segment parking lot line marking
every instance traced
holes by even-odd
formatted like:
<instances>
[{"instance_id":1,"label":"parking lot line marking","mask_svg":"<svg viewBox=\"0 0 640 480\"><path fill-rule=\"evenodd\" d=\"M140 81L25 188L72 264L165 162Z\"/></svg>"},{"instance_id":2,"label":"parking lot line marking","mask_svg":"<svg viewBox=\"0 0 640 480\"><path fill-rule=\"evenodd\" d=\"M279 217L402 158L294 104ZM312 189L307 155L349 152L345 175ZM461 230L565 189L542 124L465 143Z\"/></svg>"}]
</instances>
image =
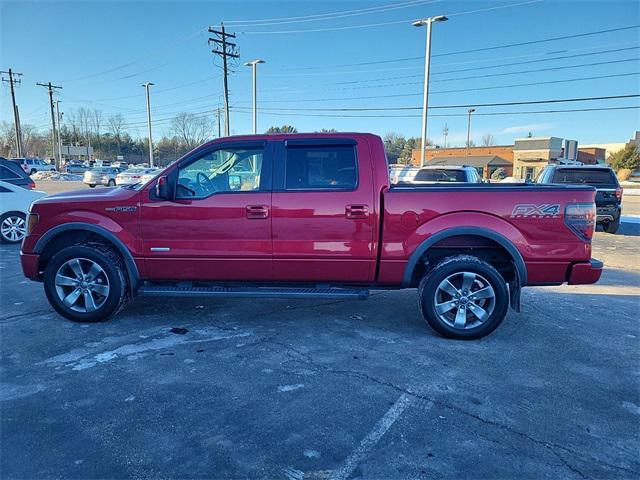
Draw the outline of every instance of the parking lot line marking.
<instances>
[{"instance_id":1,"label":"parking lot line marking","mask_svg":"<svg viewBox=\"0 0 640 480\"><path fill-rule=\"evenodd\" d=\"M387 431L410 405L413 401L413 397L407 393L403 393L376 424L374 427L360 443L356 449L348 456L343 465L332 473L329 480L346 480L355 469L360 462L365 458Z\"/></svg>"}]
</instances>

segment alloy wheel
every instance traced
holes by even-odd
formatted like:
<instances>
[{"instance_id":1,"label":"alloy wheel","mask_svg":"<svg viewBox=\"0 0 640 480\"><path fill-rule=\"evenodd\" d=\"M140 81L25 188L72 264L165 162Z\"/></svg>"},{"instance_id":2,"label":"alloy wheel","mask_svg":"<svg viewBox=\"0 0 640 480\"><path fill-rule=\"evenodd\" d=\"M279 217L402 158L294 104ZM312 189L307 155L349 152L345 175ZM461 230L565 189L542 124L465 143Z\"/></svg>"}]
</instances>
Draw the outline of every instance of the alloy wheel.
<instances>
[{"instance_id":1,"label":"alloy wheel","mask_svg":"<svg viewBox=\"0 0 640 480\"><path fill-rule=\"evenodd\" d=\"M102 267L92 260L84 258L74 258L63 263L58 270L55 277L55 287L58 297L65 307L77 312L84 313L94 312L104 305L108 297L110 289L108 276Z\"/></svg>"},{"instance_id":2,"label":"alloy wheel","mask_svg":"<svg viewBox=\"0 0 640 480\"><path fill-rule=\"evenodd\" d=\"M0 227L0 233L4 239L10 242L17 242L22 240L26 234L26 224L25 219L20 216L16 215L11 215L4 219Z\"/></svg>"},{"instance_id":3,"label":"alloy wheel","mask_svg":"<svg viewBox=\"0 0 640 480\"><path fill-rule=\"evenodd\" d=\"M441 281L436 290L434 296L434 306L436 314L440 320L449 326L458 329L469 329L477 327L489 319L495 307L496 301L496 294L490 283L482 276L476 273L466 271L453 273Z\"/></svg>"}]
</instances>

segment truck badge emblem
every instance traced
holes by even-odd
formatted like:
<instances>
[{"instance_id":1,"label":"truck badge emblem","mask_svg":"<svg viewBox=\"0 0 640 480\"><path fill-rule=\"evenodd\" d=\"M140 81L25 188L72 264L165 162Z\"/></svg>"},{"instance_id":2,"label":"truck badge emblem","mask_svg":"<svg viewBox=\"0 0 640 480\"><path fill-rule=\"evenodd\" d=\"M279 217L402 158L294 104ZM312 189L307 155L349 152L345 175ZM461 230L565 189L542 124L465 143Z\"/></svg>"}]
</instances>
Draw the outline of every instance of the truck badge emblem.
<instances>
[{"instance_id":1,"label":"truck badge emblem","mask_svg":"<svg viewBox=\"0 0 640 480\"><path fill-rule=\"evenodd\" d=\"M559 215L560 209L560 204L542 204L538 205L532 204L518 204L515 205L511 214L511 217L555 217Z\"/></svg>"}]
</instances>

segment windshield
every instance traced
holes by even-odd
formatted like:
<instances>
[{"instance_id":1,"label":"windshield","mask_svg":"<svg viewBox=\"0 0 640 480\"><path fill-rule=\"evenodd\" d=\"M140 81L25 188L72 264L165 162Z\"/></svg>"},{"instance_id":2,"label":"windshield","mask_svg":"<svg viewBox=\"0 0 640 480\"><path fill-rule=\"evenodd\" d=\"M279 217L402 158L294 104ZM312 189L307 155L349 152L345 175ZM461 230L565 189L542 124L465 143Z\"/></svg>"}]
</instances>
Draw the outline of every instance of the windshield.
<instances>
[{"instance_id":1,"label":"windshield","mask_svg":"<svg viewBox=\"0 0 640 480\"><path fill-rule=\"evenodd\" d=\"M414 180L417 182L423 181L434 182L466 182L465 175L463 170L445 169L423 169L417 173Z\"/></svg>"},{"instance_id":2,"label":"windshield","mask_svg":"<svg viewBox=\"0 0 640 480\"><path fill-rule=\"evenodd\" d=\"M570 184L606 185L617 185L616 177L611 169L589 169L585 168L573 169L563 169L565 168L556 170L553 179L553 183Z\"/></svg>"}]
</instances>

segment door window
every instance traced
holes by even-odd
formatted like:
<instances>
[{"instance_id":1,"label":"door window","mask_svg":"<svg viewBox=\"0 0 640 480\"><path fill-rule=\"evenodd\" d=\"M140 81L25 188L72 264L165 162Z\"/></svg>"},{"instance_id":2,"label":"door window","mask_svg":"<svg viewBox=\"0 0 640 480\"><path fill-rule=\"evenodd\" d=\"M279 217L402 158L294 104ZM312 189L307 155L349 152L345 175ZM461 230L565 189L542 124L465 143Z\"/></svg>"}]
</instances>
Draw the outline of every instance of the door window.
<instances>
[{"instance_id":1,"label":"door window","mask_svg":"<svg viewBox=\"0 0 640 480\"><path fill-rule=\"evenodd\" d=\"M176 194L176 198L204 198L216 193L220 193L244 191L259 191L263 164L263 155L264 151L262 147L254 148L226 148L213 151L206 154L200 158L180 168L178 172L178 184Z\"/></svg>"},{"instance_id":2,"label":"door window","mask_svg":"<svg viewBox=\"0 0 640 480\"><path fill-rule=\"evenodd\" d=\"M16 173L10 170L10 169L3 166L4 167L0 167L0 179L3 180L12 179L16 179L20 178Z\"/></svg>"},{"instance_id":3,"label":"door window","mask_svg":"<svg viewBox=\"0 0 640 480\"><path fill-rule=\"evenodd\" d=\"M320 190L324 189L337 190L354 190L357 185L357 173L355 148L351 145L336 145L332 146L298 147L287 147L285 174L285 190Z\"/></svg>"}]
</instances>

